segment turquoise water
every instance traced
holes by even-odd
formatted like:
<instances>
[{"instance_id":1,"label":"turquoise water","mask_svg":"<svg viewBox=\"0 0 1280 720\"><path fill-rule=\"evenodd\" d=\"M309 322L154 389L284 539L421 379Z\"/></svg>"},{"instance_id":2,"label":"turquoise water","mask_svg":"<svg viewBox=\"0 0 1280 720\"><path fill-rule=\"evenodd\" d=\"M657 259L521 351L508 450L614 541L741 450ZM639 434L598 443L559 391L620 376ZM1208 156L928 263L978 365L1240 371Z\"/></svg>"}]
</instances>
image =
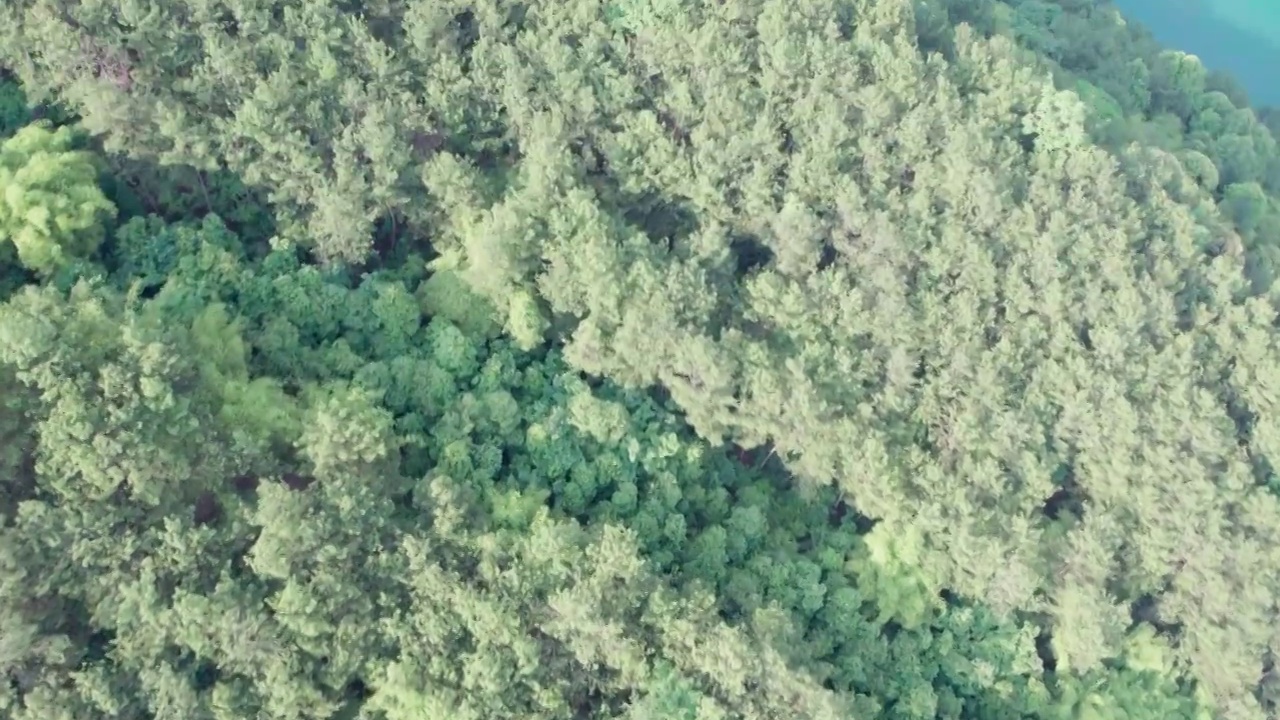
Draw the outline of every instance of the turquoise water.
<instances>
[{"instance_id":1,"label":"turquoise water","mask_svg":"<svg viewBox=\"0 0 1280 720\"><path fill-rule=\"evenodd\" d=\"M1246 88L1254 105L1280 106L1280 0L1113 0L1125 16L1146 26L1161 44L1197 55L1208 68L1229 72Z\"/></svg>"}]
</instances>

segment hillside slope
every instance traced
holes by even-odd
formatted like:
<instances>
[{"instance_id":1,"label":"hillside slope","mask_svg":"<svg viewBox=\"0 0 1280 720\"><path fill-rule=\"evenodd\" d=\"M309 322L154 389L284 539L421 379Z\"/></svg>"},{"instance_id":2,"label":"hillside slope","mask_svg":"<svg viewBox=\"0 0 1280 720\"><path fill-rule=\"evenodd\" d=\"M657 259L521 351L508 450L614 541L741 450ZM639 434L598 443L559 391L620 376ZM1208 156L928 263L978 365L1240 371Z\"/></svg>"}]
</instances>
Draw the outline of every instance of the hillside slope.
<instances>
[{"instance_id":1,"label":"hillside slope","mask_svg":"<svg viewBox=\"0 0 1280 720\"><path fill-rule=\"evenodd\" d=\"M918 3L903 0L209 1L99 3L14 0L0 10L0 57L33 100L57 101L75 116L18 130L0 152L11 297L0 311L8 481L1 608L14 648L0 655L12 680L0 708L14 717L505 717L1262 718L1276 712L1273 655L1280 644L1279 396L1272 279L1280 161L1270 130L1190 58L1149 45L1092 2Z\"/></svg>"}]
</instances>

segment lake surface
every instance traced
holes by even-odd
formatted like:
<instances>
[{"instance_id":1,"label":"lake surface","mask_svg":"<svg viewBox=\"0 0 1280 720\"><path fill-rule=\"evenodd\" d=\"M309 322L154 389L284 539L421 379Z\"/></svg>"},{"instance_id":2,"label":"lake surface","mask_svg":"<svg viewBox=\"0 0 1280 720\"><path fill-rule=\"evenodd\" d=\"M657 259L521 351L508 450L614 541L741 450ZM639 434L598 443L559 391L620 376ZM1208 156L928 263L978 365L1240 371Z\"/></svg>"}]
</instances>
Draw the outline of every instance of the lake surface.
<instances>
[{"instance_id":1,"label":"lake surface","mask_svg":"<svg viewBox=\"0 0 1280 720\"><path fill-rule=\"evenodd\" d=\"M1280 0L1112 0L1124 16L1147 27L1161 44L1196 55L1208 68L1229 72L1246 88L1254 105L1280 106Z\"/></svg>"}]
</instances>

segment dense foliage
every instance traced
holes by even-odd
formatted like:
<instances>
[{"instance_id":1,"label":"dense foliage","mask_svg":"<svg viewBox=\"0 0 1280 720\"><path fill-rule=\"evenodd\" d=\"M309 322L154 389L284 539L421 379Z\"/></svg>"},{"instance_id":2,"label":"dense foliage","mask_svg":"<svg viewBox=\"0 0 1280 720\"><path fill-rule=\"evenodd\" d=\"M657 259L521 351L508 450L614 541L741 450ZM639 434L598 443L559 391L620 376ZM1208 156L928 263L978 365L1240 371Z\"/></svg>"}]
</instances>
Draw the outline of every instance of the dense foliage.
<instances>
[{"instance_id":1,"label":"dense foliage","mask_svg":"<svg viewBox=\"0 0 1280 720\"><path fill-rule=\"evenodd\" d=\"M1093 0L558 0L554 2L431 0L10 0L0 13L0 237L0 717L35 718L707 718L1259 720L1280 711L1280 476L1280 360L1273 279L1280 260L1280 149L1242 91Z\"/></svg>"}]
</instances>

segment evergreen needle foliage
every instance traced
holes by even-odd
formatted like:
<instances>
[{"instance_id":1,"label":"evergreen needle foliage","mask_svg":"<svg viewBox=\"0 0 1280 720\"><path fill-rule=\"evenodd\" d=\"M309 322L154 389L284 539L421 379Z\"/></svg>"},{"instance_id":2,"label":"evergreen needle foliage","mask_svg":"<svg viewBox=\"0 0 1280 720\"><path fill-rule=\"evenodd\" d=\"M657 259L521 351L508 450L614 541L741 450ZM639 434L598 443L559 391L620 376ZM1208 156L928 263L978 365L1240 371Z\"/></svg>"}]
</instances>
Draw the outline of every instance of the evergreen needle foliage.
<instances>
[{"instance_id":1,"label":"evergreen needle foliage","mask_svg":"<svg viewBox=\"0 0 1280 720\"><path fill-rule=\"evenodd\" d=\"M120 0L8 0L0 8L0 393L0 718L371 719L1259 720L1280 714L1280 342L1276 337L1280 238L1280 118L1188 54L1160 46L1103 0Z\"/></svg>"}]
</instances>

